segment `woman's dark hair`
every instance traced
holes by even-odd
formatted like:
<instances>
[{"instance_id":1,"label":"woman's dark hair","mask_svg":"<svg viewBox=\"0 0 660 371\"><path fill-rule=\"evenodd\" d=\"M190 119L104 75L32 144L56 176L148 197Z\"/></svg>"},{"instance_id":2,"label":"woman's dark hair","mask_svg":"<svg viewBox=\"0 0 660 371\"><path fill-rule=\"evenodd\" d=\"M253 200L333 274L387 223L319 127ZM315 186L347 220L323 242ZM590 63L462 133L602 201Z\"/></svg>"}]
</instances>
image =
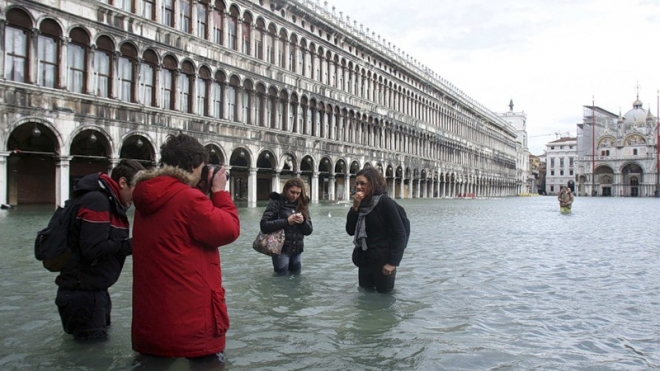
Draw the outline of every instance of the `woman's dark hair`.
<instances>
[{"instance_id":1,"label":"woman's dark hair","mask_svg":"<svg viewBox=\"0 0 660 371\"><path fill-rule=\"evenodd\" d=\"M371 186L371 194L365 195L367 202L374 195L385 194L387 191L387 183L385 179L381 173L377 169L373 167L365 167L357 172L355 176L364 176L367 180Z\"/></svg>"},{"instance_id":2,"label":"woman's dark hair","mask_svg":"<svg viewBox=\"0 0 660 371\"><path fill-rule=\"evenodd\" d=\"M181 133L177 135L169 135L165 143L161 147L161 153L160 166L168 165L180 168L191 173L193 169L198 167L200 164L208 162L208 151L200 144L198 140L191 136Z\"/></svg>"},{"instance_id":3,"label":"woman's dark hair","mask_svg":"<svg viewBox=\"0 0 660 371\"><path fill-rule=\"evenodd\" d=\"M309 219L309 213L308 208L309 198L306 194L305 187L302 179L298 178L290 178L285 184L283 189L283 193L285 193L292 187L297 187L301 189L301 193L297 201L296 211L302 213L306 219Z\"/></svg>"},{"instance_id":4,"label":"woman's dark hair","mask_svg":"<svg viewBox=\"0 0 660 371\"><path fill-rule=\"evenodd\" d=\"M112 169L111 173L111 177L114 181L118 183L121 178L124 177L129 186L133 186L135 175L140 171L145 170L144 166L136 160L132 159L122 159L118 165Z\"/></svg>"}]
</instances>

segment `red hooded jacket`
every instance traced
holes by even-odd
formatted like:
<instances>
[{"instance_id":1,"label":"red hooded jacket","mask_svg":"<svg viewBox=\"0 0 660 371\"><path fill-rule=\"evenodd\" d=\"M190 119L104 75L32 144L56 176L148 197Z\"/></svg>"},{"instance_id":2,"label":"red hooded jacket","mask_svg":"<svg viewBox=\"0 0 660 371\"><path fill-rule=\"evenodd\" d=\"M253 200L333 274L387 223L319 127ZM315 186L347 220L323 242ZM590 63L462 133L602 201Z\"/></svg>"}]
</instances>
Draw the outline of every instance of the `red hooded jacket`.
<instances>
[{"instance_id":1,"label":"red hooded jacket","mask_svg":"<svg viewBox=\"0 0 660 371\"><path fill-rule=\"evenodd\" d=\"M140 176L133 194L133 201L136 208L133 233L133 301L132 336L133 350L140 353L166 357L196 357L217 353L225 349L225 334L229 325L218 247L232 243L238 238L240 231L238 212L227 191L214 192L210 199L196 188L191 187L191 174L174 167L164 167Z\"/></svg>"}]
</instances>

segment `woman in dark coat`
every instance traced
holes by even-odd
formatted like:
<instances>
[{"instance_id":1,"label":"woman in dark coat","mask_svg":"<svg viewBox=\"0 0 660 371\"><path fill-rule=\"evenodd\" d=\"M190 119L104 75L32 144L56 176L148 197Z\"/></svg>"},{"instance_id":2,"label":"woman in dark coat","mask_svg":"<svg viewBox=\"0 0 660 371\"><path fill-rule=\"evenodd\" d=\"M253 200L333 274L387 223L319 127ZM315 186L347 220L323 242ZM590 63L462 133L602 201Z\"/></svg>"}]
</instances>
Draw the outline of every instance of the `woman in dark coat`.
<instances>
[{"instance_id":1,"label":"woman in dark coat","mask_svg":"<svg viewBox=\"0 0 660 371\"><path fill-rule=\"evenodd\" d=\"M360 287L371 290L375 288L378 292L385 293L391 291L394 287L396 272L396 268L401 262L406 244L406 231L395 202L386 195L387 185L385 179L375 168L370 167L360 170L356 175L356 192L353 199L353 205L347 214L346 230L349 235L354 236L353 262L359 268L358 275Z\"/></svg>"},{"instance_id":2,"label":"woman in dark coat","mask_svg":"<svg viewBox=\"0 0 660 371\"><path fill-rule=\"evenodd\" d=\"M280 255L272 257L273 268L276 274L300 273L301 269L301 255L304 246L303 242L304 236L310 235L313 230L308 208L309 198L306 194L303 181L299 178L292 178L286 182L282 193L272 192L269 197L270 201L261 219L260 228L263 233L271 233L281 229L285 230L285 241Z\"/></svg>"}]
</instances>

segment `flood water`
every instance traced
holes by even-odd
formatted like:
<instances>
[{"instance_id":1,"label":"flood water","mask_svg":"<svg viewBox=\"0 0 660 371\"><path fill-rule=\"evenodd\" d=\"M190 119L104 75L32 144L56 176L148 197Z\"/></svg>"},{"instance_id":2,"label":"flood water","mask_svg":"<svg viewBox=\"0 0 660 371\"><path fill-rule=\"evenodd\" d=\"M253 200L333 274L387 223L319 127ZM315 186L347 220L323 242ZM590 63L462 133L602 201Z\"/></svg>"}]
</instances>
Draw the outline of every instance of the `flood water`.
<instances>
[{"instance_id":1,"label":"flood water","mask_svg":"<svg viewBox=\"0 0 660 371\"><path fill-rule=\"evenodd\" d=\"M269 258L251 249L263 208L240 209L242 228L240 240L220 249L231 324L227 337L227 370L592 370L660 370L660 198L576 198L572 214L560 215L555 196L478 200L402 200L411 221L412 236L398 272L395 291L389 295L364 292L357 288L357 269L351 263L352 240L344 230L347 205L312 205L314 234L306 238L301 276L274 277ZM109 341L81 345L63 333L55 305L55 274L47 271L33 257L32 243L36 230L45 225L51 213L44 207L21 207L0 213L0 335L0 370L173 370L189 370L192 366L183 358L169 364L132 366L135 356L130 341L132 259L128 260L119 282L110 289L114 307Z\"/></svg>"}]
</instances>

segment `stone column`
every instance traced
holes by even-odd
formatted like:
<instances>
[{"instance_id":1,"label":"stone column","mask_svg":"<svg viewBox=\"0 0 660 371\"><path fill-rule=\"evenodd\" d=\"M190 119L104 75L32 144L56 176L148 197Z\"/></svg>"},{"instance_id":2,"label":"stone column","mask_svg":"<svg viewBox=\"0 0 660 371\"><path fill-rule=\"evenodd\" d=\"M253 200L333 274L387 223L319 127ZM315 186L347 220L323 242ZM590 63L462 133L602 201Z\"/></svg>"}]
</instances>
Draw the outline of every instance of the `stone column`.
<instances>
[{"instance_id":1,"label":"stone column","mask_svg":"<svg viewBox=\"0 0 660 371\"><path fill-rule=\"evenodd\" d=\"M419 178L414 181L418 184L416 184L415 194L415 198L419 199L421 194L420 187L421 189L421 179Z\"/></svg>"},{"instance_id":2,"label":"stone column","mask_svg":"<svg viewBox=\"0 0 660 371\"><path fill-rule=\"evenodd\" d=\"M154 77L154 92L153 92L155 100L155 104L154 107L162 107L161 96L162 98L161 85L161 76L160 76L162 69L162 65L157 65L159 66L155 66L154 71L155 76Z\"/></svg>"},{"instance_id":3,"label":"stone column","mask_svg":"<svg viewBox=\"0 0 660 371\"><path fill-rule=\"evenodd\" d=\"M65 202L69 197L69 185L70 163L72 156L61 156L57 158L56 169L56 192L55 190L56 198L56 205L64 207Z\"/></svg>"},{"instance_id":4,"label":"stone column","mask_svg":"<svg viewBox=\"0 0 660 371\"><path fill-rule=\"evenodd\" d=\"M312 203L318 203L319 201L319 194L318 179L319 175L318 171L314 170L312 173L311 188L311 195Z\"/></svg>"},{"instance_id":5,"label":"stone column","mask_svg":"<svg viewBox=\"0 0 660 371\"><path fill-rule=\"evenodd\" d=\"M8 173L7 160L10 155L10 152L2 152L0 155L0 205L8 204L8 197L7 193L8 185Z\"/></svg>"},{"instance_id":6,"label":"stone column","mask_svg":"<svg viewBox=\"0 0 660 371\"><path fill-rule=\"evenodd\" d=\"M40 32L38 28L34 28L29 32L27 33L29 46L28 49L28 60L30 61L30 65L27 67L28 71L25 77L25 82L35 84L38 82L37 76L38 70L38 40Z\"/></svg>"},{"instance_id":7,"label":"stone column","mask_svg":"<svg viewBox=\"0 0 660 371\"><path fill-rule=\"evenodd\" d=\"M237 94L236 101L236 122L244 122L243 119L243 103L244 87L240 86L236 87L235 86L236 96Z\"/></svg>"},{"instance_id":8,"label":"stone column","mask_svg":"<svg viewBox=\"0 0 660 371\"><path fill-rule=\"evenodd\" d=\"M336 180L335 175L334 173L330 173L328 177L328 187L329 201L335 201L335 184Z\"/></svg>"},{"instance_id":9,"label":"stone column","mask_svg":"<svg viewBox=\"0 0 660 371\"><path fill-rule=\"evenodd\" d=\"M239 51L243 52L248 55L249 55L249 51L245 52L243 50L243 19L239 17L237 17L236 22L236 50Z\"/></svg>"},{"instance_id":10,"label":"stone column","mask_svg":"<svg viewBox=\"0 0 660 371\"><path fill-rule=\"evenodd\" d=\"M405 189L404 191L405 183L405 177L402 175L400 182L399 198L404 199L405 197ZM404 170L403 172L402 170L402 174L405 174Z\"/></svg>"},{"instance_id":11,"label":"stone column","mask_svg":"<svg viewBox=\"0 0 660 371\"><path fill-rule=\"evenodd\" d=\"M213 29L214 23L213 14L215 10L215 7L213 2L209 2L207 5L206 12L206 33L204 36L205 40L212 42L214 42L213 37ZM233 199L233 194L232 197Z\"/></svg>"},{"instance_id":12,"label":"stone column","mask_svg":"<svg viewBox=\"0 0 660 371\"><path fill-rule=\"evenodd\" d=\"M273 174L271 181L271 192L281 192L280 187L280 176L281 172L279 171L275 171Z\"/></svg>"},{"instance_id":13,"label":"stone column","mask_svg":"<svg viewBox=\"0 0 660 371\"><path fill-rule=\"evenodd\" d=\"M348 169L347 169L345 174L344 183L345 181L344 192L344 200L349 201L350 201L350 173Z\"/></svg>"},{"instance_id":14,"label":"stone column","mask_svg":"<svg viewBox=\"0 0 660 371\"><path fill-rule=\"evenodd\" d=\"M252 208L256 207L257 203L257 168L250 168L248 178L248 207Z\"/></svg>"},{"instance_id":15,"label":"stone column","mask_svg":"<svg viewBox=\"0 0 660 371\"><path fill-rule=\"evenodd\" d=\"M6 20L4 19L0 19L0 50L6 51L5 39L6 27ZM2 75L0 77L4 79L5 63L5 58L0 58L0 71L2 71ZM6 203L6 199L3 201L1 197L0 200L0 204L4 204Z\"/></svg>"},{"instance_id":16,"label":"stone column","mask_svg":"<svg viewBox=\"0 0 660 371\"><path fill-rule=\"evenodd\" d=\"M70 42L70 38L66 37L61 37L59 41L60 45L60 52L58 56L58 80L56 83L56 88L68 90L67 78L68 76L68 43Z\"/></svg>"}]
</instances>

